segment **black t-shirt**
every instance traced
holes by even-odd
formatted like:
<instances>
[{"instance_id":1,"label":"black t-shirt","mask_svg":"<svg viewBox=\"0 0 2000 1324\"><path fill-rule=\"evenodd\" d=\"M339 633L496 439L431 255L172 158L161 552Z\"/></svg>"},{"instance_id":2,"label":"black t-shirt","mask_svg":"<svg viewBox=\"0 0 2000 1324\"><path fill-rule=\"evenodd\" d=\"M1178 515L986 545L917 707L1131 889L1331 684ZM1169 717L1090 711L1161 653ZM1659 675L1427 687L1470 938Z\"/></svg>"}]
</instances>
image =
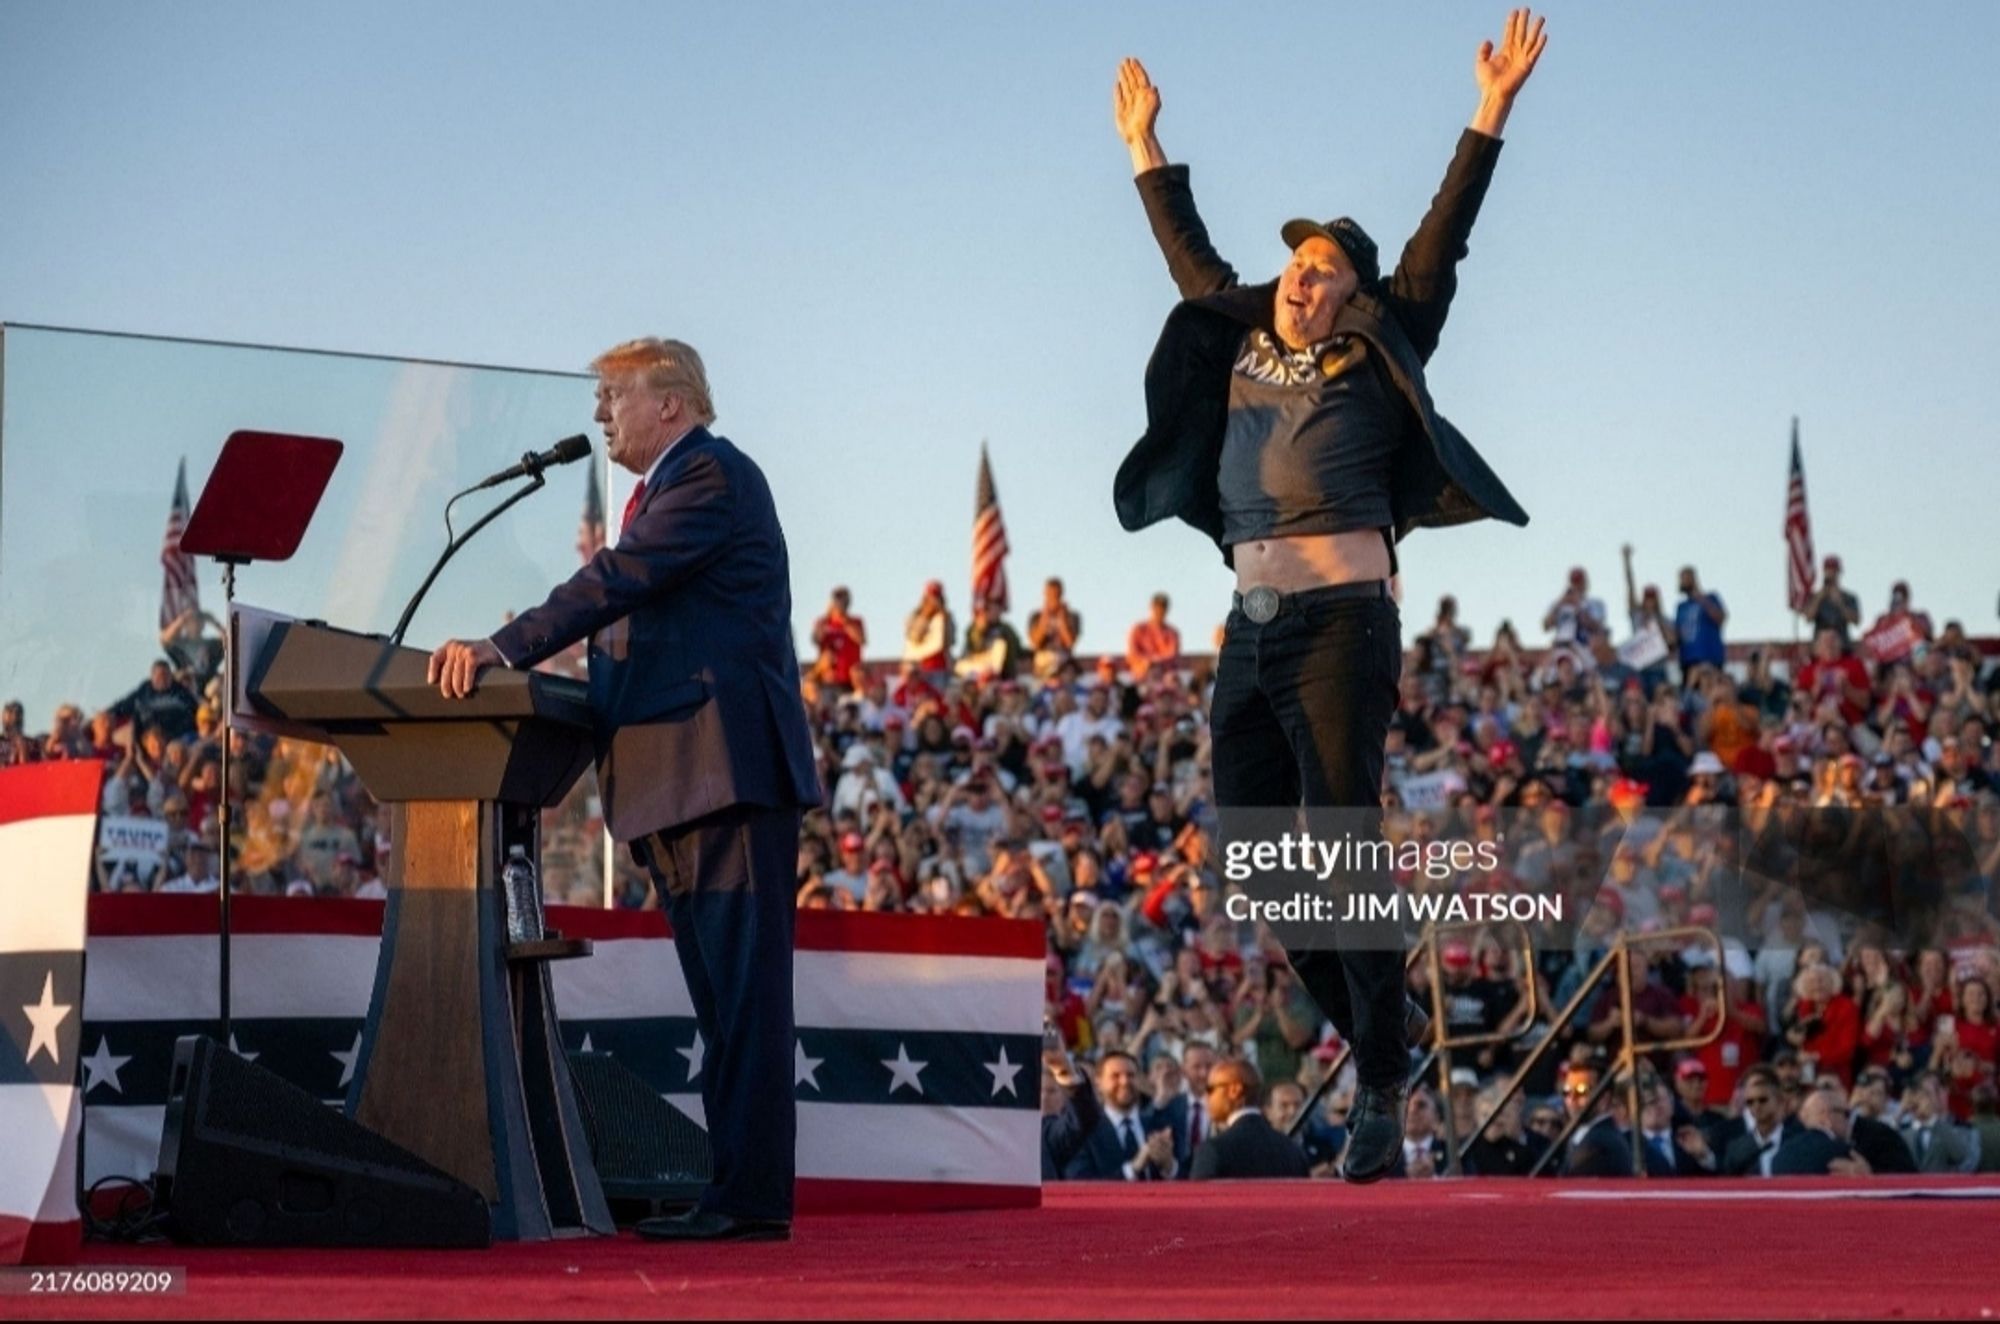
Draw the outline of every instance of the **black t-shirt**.
<instances>
[{"instance_id":1,"label":"black t-shirt","mask_svg":"<svg viewBox=\"0 0 2000 1324\"><path fill-rule=\"evenodd\" d=\"M1444 1006L1449 1029L1454 1036L1496 1032L1518 998L1511 984L1482 978L1474 978L1463 985L1455 986L1447 984L1444 990Z\"/></svg>"},{"instance_id":2,"label":"black t-shirt","mask_svg":"<svg viewBox=\"0 0 2000 1324\"><path fill-rule=\"evenodd\" d=\"M1344 333L1303 351L1293 351L1260 329L1246 331L1231 379L1218 478L1225 546L1262 537L1325 533L1388 527L1393 521L1390 492L1393 457L1402 435L1400 409L1408 407L1376 370L1367 341Z\"/></svg>"},{"instance_id":3,"label":"black t-shirt","mask_svg":"<svg viewBox=\"0 0 2000 1324\"><path fill-rule=\"evenodd\" d=\"M150 681L141 685L111 710L115 716L131 718L140 732L149 726L158 726L167 739L176 740L192 734L195 729L195 714L198 704L193 694L178 683L171 684L164 690L155 690Z\"/></svg>"},{"instance_id":4,"label":"black t-shirt","mask_svg":"<svg viewBox=\"0 0 2000 1324\"><path fill-rule=\"evenodd\" d=\"M1842 604L1859 616L1859 601L1855 594L1842 590L1833 594L1820 597L1816 606L1814 618L1814 630L1831 629L1836 631L1844 646L1850 641L1850 623L1848 615Z\"/></svg>"}]
</instances>

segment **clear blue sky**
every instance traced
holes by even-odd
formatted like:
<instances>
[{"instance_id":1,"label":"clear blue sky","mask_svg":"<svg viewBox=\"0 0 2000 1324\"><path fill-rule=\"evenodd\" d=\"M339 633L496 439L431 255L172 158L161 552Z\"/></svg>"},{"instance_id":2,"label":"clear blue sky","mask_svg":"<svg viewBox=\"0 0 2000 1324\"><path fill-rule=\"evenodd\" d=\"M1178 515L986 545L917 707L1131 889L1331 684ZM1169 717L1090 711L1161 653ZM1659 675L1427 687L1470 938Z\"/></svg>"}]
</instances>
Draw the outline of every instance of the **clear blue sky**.
<instances>
[{"instance_id":1,"label":"clear blue sky","mask_svg":"<svg viewBox=\"0 0 2000 1324\"><path fill-rule=\"evenodd\" d=\"M1165 148L1188 163L1218 246L1252 280L1275 273L1283 218L1352 213L1393 253L1419 216L1476 101L1470 58L1506 5L927 4L105 3L10 0L0 18L0 319L567 369L629 334L677 334L707 355L724 430L771 472L788 528L802 622L844 581L886 646L928 576L942 576L962 609L978 443L988 438L1013 542L1017 613L1049 572L1065 575L1086 618L1085 647L1114 645L1156 587L1170 590L1192 642L1220 620L1230 583L1211 546L1180 525L1126 536L1110 513L1109 479L1141 422L1140 374L1172 295L1108 117L1115 61L1136 53L1163 87ZM2000 546L1990 527L2000 486L1999 4L1971 0L1905 12L1856 4L1555 4L1548 53L1517 109L1431 379L1434 396L1510 484L1535 523L1418 534L1402 545L1411 627L1452 590L1482 643L1503 615L1539 641L1538 616L1577 562L1617 609L1619 543L1637 544L1641 577L1665 583L1688 560L1731 602L1734 634L1787 635L1780 534L1789 417L1800 414L1818 547L1842 553L1871 618L1897 576L1913 580L1919 605L1992 633ZM496 465L555 435L495 442Z\"/></svg>"}]
</instances>

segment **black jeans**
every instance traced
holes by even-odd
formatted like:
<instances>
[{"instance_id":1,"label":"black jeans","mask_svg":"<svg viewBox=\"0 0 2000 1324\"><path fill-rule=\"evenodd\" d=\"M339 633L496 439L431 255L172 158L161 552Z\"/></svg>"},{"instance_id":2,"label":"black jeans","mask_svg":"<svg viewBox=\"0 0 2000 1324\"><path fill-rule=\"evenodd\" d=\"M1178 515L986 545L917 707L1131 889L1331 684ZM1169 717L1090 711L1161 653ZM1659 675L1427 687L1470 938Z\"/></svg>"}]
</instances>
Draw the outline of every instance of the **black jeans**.
<instances>
[{"instance_id":1,"label":"black jeans","mask_svg":"<svg viewBox=\"0 0 2000 1324\"><path fill-rule=\"evenodd\" d=\"M1379 840L1379 814L1387 729L1398 704L1402 662L1399 612L1392 598L1337 596L1311 590L1285 597L1276 617L1259 625L1238 609L1228 616L1211 709L1214 785L1227 836L1233 810L1345 809L1353 812L1325 816L1358 838ZM1400 923L1313 926L1311 943L1302 940L1298 926L1281 933L1291 965L1304 987L1353 1050L1359 1081L1371 1087L1398 1087L1406 1079L1404 939ZM1385 873L1347 879L1348 886L1380 896L1392 893Z\"/></svg>"}]
</instances>

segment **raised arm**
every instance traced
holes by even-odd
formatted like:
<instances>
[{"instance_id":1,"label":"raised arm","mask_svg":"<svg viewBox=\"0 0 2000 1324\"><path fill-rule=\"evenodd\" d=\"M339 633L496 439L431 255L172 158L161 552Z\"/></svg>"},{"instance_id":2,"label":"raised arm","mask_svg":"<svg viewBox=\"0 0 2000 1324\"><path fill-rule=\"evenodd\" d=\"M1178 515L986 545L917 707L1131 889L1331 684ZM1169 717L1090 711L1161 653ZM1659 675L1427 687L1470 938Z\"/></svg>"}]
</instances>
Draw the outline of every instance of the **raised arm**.
<instances>
[{"instance_id":1,"label":"raised arm","mask_svg":"<svg viewBox=\"0 0 2000 1324\"><path fill-rule=\"evenodd\" d=\"M1169 165L1155 129L1162 98L1137 59L1122 61L1114 88L1114 122L1131 155L1135 178L1151 226L1181 295L1193 299L1237 285L1236 271L1216 253L1194 204L1186 166Z\"/></svg>"},{"instance_id":2,"label":"raised arm","mask_svg":"<svg viewBox=\"0 0 2000 1324\"><path fill-rule=\"evenodd\" d=\"M1480 103L1425 217L1405 247L1388 287L1392 306L1422 359L1428 360L1437 345L1456 286L1455 267L1469 253L1468 241L1500 150L1499 136L1518 94L1547 44L1542 23L1523 7L1509 14L1501 43L1483 42L1475 58L1475 75L1481 94Z\"/></svg>"}]
</instances>

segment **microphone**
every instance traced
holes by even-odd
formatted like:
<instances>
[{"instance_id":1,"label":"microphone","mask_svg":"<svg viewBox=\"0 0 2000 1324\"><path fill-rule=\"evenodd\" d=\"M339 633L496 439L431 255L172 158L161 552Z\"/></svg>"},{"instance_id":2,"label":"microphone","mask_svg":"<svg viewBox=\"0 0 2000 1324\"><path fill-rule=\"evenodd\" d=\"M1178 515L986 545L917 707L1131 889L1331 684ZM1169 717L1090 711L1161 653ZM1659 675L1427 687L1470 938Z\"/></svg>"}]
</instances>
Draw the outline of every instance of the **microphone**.
<instances>
[{"instance_id":1,"label":"microphone","mask_svg":"<svg viewBox=\"0 0 2000 1324\"><path fill-rule=\"evenodd\" d=\"M537 476L546 468L569 463L588 457L592 452L591 444L586 435L578 434L558 442L555 446L544 452L524 454L520 462L487 478L469 490L474 491L486 489L518 478Z\"/></svg>"},{"instance_id":2,"label":"microphone","mask_svg":"<svg viewBox=\"0 0 2000 1324\"><path fill-rule=\"evenodd\" d=\"M455 495L447 505L445 521L448 536L451 530L450 513L453 504L468 494L522 477L535 479L533 483L518 490L501 502L461 535L452 538L441 556L408 603L391 636L391 643L400 646L419 605L447 563L473 536L515 504L542 488L541 474L544 469L585 458L593 452L586 435L579 434L560 441L546 452L525 454L520 462Z\"/></svg>"}]
</instances>

